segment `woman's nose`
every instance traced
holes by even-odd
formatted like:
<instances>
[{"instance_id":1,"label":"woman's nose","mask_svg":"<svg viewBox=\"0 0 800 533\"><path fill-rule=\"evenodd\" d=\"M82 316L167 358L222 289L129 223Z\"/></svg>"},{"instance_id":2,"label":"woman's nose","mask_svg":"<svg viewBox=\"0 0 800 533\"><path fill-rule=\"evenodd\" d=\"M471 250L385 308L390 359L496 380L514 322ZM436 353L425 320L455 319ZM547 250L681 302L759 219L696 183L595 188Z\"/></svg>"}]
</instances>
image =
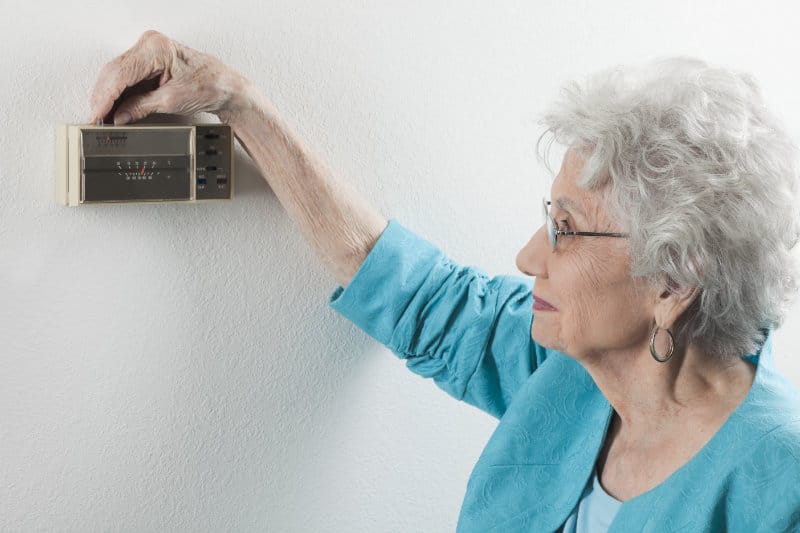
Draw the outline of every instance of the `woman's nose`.
<instances>
[{"instance_id":1,"label":"woman's nose","mask_svg":"<svg viewBox=\"0 0 800 533\"><path fill-rule=\"evenodd\" d=\"M547 240L545 227L543 224L525 245L518 253L516 259L516 267L523 273L530 276L547 277L546 266L546 262L550 251L549 247L545 246Z\"/></svg>"}]
</instances>

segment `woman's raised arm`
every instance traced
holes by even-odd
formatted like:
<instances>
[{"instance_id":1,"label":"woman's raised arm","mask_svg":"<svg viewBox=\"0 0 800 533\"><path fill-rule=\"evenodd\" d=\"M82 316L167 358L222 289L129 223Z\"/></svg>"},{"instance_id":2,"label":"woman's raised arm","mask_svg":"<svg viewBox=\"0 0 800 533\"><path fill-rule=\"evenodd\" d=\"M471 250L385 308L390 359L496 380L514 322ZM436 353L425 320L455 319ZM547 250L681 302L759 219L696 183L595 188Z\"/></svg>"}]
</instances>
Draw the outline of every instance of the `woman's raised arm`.
<instances>
[{"instance_id":1,"label":"woman's raised arm","mask_svg":"<svg viewBox=\"0 0 800 533\"><path fill-rule=\"evenodd\" d=\"M337 176L320 160L310 150L279 116L268 99L249 83L234 99L233 114L220 116L224 121L230 124L241 144L255 162L281 203L316 253L342 286L346 287L388 224L387 220L348 183Z\"/></svg>"}]
</instances>

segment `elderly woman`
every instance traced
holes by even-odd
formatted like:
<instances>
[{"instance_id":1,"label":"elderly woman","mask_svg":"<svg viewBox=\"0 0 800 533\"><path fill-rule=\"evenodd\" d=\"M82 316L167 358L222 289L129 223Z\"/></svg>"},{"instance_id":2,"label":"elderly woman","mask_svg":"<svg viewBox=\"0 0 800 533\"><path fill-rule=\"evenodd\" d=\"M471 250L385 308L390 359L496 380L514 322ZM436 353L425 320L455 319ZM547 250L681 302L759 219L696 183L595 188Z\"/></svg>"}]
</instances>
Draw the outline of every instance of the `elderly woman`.
<instances>
[{"instance_id":1,"label":"elderly woman","mask_svg":"<svg viewBox=\"0 0 800 533\"><path fill-rule=\"evenodd\" d=\"M800 392L772 365L771 334L780 324L795 282L790 251L797 239L798 151L765 108L751 78L688 59L665 60L637 69L609 70L565 90L563 99L544 117L546 149L555 141L568 148L547 200L540 202L544 222L516 257L518 269L536 281L510 276L488 277L481 269L460 266L394 220L387 221L320 163L283 121L269 100L243 77L215 59L151 31L104 69L93 92L91 121L108 116L118 125L154 113L212 112L229 124L307 240L341 285L332 294L330 305L406 361L408 368L454 396L501 419L470 477L458 523L458 531L776 532L800 530ZM126 99L119 98L124 87L158 76L159 89Z\"/></svg>"}]
</instances>

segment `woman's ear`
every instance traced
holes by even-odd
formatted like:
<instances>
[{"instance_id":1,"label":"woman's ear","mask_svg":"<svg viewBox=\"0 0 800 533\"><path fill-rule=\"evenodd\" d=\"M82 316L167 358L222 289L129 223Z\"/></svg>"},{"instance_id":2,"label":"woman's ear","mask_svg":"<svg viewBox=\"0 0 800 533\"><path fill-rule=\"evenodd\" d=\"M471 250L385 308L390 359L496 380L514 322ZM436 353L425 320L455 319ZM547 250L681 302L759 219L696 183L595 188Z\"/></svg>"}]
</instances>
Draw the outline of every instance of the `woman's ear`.
<instances>
[{"instance_id":1,"label":"woman's ear","mask_svg":"<svg viewBox=\"0 0 800 533\"><path fill-rule=\"evenodd\" d=\"M700 287L682 287L671 279L667 279L667 289L662 291L656 304L655 315L657 325L663 328L670 328L677 320L691 305L700 294Z\"/></svg>"}]
</instances>

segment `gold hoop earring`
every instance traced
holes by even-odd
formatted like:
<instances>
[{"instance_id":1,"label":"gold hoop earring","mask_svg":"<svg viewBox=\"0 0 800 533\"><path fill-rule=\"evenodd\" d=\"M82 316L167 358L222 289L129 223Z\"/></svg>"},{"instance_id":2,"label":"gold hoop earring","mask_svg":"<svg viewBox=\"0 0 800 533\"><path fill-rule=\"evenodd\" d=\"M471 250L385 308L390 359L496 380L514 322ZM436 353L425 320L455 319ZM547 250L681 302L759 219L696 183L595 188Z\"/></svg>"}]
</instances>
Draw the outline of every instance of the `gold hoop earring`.
<instances>
[{"instance_id":1,"label":"gold hoop earring","mask_svg":"<svg viewBox=\"0 0 800 533\"><path fill-rule=\"evenodd\" d=\"M665 363L672 357L674 350L674 338L672 334L669 329L665 329L669 337L669 346L668 353L664 356L657 353L655 346L655 339L656 335L660 328L657 325L651 336L650 343L650 351L652 356L657 362L661 363Z\"/></svg>"}]
</instances>

